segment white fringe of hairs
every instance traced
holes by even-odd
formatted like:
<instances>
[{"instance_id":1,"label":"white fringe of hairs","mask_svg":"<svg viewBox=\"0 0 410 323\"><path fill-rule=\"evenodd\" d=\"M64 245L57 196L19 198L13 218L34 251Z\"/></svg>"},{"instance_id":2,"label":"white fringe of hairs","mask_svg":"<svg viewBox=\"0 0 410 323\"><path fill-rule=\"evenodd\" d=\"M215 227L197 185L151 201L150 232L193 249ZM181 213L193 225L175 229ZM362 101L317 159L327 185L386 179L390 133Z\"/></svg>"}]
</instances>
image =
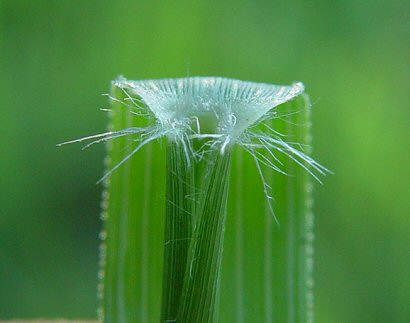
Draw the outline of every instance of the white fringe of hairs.
<instances>
[{"instance_id":1,"label":"white fringe of hairs","mask_svg":"<svg viewBox=\"0 0 410 323\"><path fill-rule=\"evenodd\" d=\"M103 181L144 146L152 141L165 137L182 145L188 165L205 157L208 153L217 149L223 154L230 146L239 145L252 155L261 178L265 194L272 212L271 204L270 187L264 177L261 164L281 173L286 174L281 168L283 164L276 155L280 153L285 155L303 168L319 182L318 174L324 175L330 171L304 153L302 144L285 141L286 136L266 124L273 119L287 117L277 113L275 107L290 100L304 92L303 83L296 83L290 86L282 86L236 80L218 77L195 77L170 79L133 81L120 77L111 84L123 93L124 98L121 99L108 95L111 100L124 106L128 112L148 120L150 125L143 127L133 127L101 133L62 143L58 146L80 142L91 141L82 148L87 148L95 144L126 136L130 137L135 146L132 151L102 177L98 182ZM205 131L203 123L208 117L213 123L211 131ZM195 150L193 140L199 140L203 144ZM261 130L256 125L263 125L265 130Z\"/></svg>"}]
</instances>

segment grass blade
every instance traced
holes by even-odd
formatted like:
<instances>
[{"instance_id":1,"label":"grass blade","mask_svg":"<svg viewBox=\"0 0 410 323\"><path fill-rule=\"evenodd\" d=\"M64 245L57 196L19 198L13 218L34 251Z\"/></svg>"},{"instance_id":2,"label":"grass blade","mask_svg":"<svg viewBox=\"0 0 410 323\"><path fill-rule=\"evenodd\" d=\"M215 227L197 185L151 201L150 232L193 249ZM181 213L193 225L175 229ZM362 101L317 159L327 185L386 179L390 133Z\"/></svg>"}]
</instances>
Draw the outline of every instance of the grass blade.
<instances>
[{"instance_id":1,"label":"grass blade","mask_svg":"<svg viewBox=\"0 0 410 323\"><path fill-rule=\"evenodd\" d=\"M165 154L159 142L155 142L144 147L127 162L117 169L106 181L107 188L103 196L103 226L100 261L101 265L99 290L101 295L100 321L113 323L134 322L158 322L160 318L162 264L164 227L164 212L165 202L163 196L165 185ZM141 118L135 117L122 103L125 98L124 93L113 85L111 95L119 100L112 101L111 129L120 129L133 126L143 126ZM108 171L118 163L132 150L134 143L128 137L114 139L108 143L110 159L107 164Z\"/></svg>"},{"instance_id":2,"label":"grass blade","mask_svg":"<svg viewBox=\"0 0 410 323\"><path fill-rule=\"evenodd\" d=\"M276 156L283 164L282 168L288 176L263 167L264 178L272 189L271 193L274 216L267 204L259 174L250 155L238 148L233 153L230 198L228 205L228 211L221 278L221 295L219 311L220 322L279 322L300 323L313 322L313 280L312 276L313 262L313 224L312 201L312 180L310 175L302 168L284 156ZM283 114L289 116L284 119L274 119L269 125L274 129L287 135L289 140L309 145L311 140L310 133L310 103L307 95L303 95L277 108ZM266 153L266 158L273 158ZM310 153L307 147L304 152Z\"/></svg>"}]
</instances>

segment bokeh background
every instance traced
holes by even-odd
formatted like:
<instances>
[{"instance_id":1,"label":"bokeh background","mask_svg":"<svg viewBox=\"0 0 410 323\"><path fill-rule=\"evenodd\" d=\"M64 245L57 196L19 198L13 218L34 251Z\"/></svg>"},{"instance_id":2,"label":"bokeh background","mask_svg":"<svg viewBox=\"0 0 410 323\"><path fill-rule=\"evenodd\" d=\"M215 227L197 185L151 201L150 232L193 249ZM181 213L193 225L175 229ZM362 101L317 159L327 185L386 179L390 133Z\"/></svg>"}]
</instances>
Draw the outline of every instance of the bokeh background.
<instances>
[{"instance_id":1,"label":"bokeh background","mask_svg":"<svg viewBox=\"0 0 410 323\"><path fill-rule=\"evenodd\" d=\"M280 84L303 80L313 101L315 157L336 173L324 179L324 186L316 185L315 197L316 229L316 322L407 322L410 317L410 155L409 106L410 62L410 1L379 1L226 1L157 1L49 0L39 1L7 0L0 3L0 319L45 317L96 318L96 297L100 186L95 184L103 172L104 145L82 152L79 146L56 147L55 143L105 130L107 117L97 109L107 107L107 99L100 95L108 92L110 81L120 74L132 79L213 75Z\"/></svg>"}]
</instances>

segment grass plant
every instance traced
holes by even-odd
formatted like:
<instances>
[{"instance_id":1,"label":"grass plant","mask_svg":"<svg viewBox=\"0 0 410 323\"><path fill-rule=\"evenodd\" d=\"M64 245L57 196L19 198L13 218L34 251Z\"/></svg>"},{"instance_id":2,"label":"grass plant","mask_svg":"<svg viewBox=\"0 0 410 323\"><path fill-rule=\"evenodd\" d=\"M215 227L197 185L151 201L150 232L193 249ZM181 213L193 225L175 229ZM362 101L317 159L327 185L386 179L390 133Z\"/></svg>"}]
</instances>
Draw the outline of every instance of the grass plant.
<instances>
[{"instance_id":1,"label":"grass plant","mask_svg":"<svg viewBox=\"0 0 410 323\"><path fill-rule=\"evenodd\" d=\"M120 78L113 82L110 98L112 103L111 124L108 132L75 141L92 140L87 146L106 141L108 146L107 172L103 178L106 188L103 194L103 217L105 226L102 236L100 284L99 291L102 302L99 320L109 322L215 322L219 319L223 322L313 322L312 278L313 224L310 175L324 174L327 170L308 156L310 105L301 82L287 87L210 77L192 77L181 79L130 81ZM254 177L260 178L260 187L252 187L247 183Z\"/></svg>"}]
</instances>

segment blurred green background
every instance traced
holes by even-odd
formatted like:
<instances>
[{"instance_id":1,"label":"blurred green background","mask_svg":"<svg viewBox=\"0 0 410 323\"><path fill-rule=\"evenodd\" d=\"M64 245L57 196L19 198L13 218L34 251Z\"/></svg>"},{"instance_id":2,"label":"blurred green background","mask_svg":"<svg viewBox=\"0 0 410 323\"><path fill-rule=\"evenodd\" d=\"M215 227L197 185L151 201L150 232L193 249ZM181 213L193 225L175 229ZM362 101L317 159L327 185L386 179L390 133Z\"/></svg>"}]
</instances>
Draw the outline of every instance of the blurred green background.
<instances>
[{"instance_id":1,"label":"blurred green background","mask_svg":"<svg viewBox=\"0 0 410 323\"><path fill-rule=\"evenodd\" d=\"M108 92L110 81L120 74L132 79L213 75L280 84L303 81L313 101L315 157L336 173L324 179L324 186L316 185L316 296L316 322L408 322L410 315L410 193L409 110L410 58L410 1L404 1L198 1L79 1L26 1L0 1L0 292L0 319L41 317L96 318L96 298L100 186L94 184L103 174L104 145L81 152L80 146L55 147L55 143L105 130L107 117L98 108L107 107L107 99L100 95Z\"/></svg>"}]
</instances>

